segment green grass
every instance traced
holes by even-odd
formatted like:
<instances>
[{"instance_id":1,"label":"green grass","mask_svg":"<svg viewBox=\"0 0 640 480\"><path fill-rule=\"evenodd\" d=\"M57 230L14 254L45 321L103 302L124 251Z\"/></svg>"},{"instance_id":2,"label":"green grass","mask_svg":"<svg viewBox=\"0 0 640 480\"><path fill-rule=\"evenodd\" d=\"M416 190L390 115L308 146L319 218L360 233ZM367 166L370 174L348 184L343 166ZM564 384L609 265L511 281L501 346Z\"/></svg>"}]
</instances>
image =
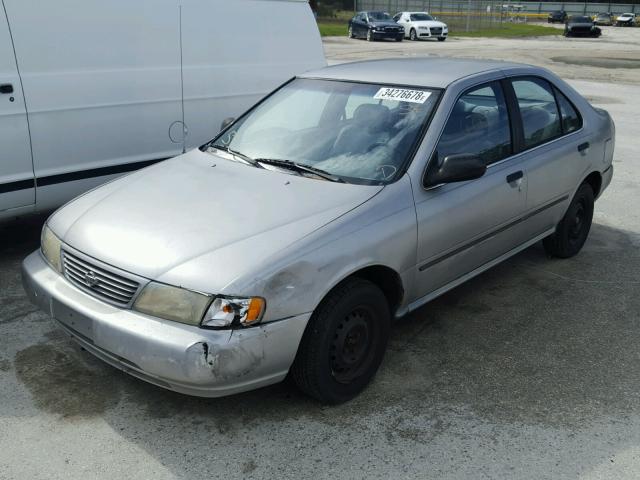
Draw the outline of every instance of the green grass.
<instances>
[{"instance_id":1,"label":"green grass","mask_svg":"<svg viewBox=\"0 0 640 480\"><path fill-rule=\"evenodd\" d=\"M501 26L499 24L494 27L470 31L466 32L461 29L450 27L451 32L449 37L497 37L510 38L540 36L558 35L562 35L562 29L538 25L524 24L502 23ZM321 36L346 36L347 32L347 21L336 20L332 19L319 19L318 24Z\"/></svg>"},{"instance_id":2,"label":"green grass","mask_svg":"<svg viewBox=\"0 0 640 480\"><path fill-rule=\"evenodd\" d=\"M319 20L318 25L321 36L346 36L348 28L347 22L342 22Z\"/></svg>"},{"instance_id":3,"label":"green grass","mask_svg":"<svg viewBox=\"0 0 640 480\"><path fill-rule=\"evenodd\" d=\"M527 37L538 36L561 35L564 30L556 28L537 25L523 24L504 23L500 26L467 32L451 29L450 37L499 37L508 38Z\"/></svg>"}]
</instances>

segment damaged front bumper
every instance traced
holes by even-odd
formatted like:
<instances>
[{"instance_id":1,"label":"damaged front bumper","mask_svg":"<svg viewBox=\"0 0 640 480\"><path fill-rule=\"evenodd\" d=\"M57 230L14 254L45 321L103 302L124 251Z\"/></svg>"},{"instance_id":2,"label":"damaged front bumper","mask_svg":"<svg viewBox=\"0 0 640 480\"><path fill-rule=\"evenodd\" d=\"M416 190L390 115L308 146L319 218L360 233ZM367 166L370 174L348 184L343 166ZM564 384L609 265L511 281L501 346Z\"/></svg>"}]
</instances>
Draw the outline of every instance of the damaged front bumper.
<instances>
[{"instance_id":1,"label":"damaged front bumper","mask_svg":"<svg viewBox=\"0 0 640 480\"><path fill-rule=\"evenodd\" d=\"M24 288L33 303L52 316L61 327L85 349L109 364L143 380L168 389L195 396L214 397L228 395L261 387L283 380L294 360L301 337L311 314L305 314L249 328L236 330L209 330L160 319L106 304L79 290L46 263L38 250L24 260L22 270Z\"/></svg>"}]
</instances>

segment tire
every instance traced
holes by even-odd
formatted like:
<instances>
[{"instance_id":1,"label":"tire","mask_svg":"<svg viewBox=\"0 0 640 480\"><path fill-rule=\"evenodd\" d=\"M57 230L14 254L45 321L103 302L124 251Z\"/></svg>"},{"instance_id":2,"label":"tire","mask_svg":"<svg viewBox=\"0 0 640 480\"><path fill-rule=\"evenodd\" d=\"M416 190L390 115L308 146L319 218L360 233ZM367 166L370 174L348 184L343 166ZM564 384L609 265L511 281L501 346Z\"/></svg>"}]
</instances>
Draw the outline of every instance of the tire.
<instances>
[{"instance_id":1,"label":"tire","mask_svg":"<svg viewBox=\"0 0 640 480\"><path fill-rule=\"evenodd\" d=\"M349 26L348 31L348 38L352 38L351 39L355 38L355 35L353 34L353 30L352 26Z\"/></svg>"},{"instance_id":2,"label":"tire","mask_svg":"<svg viewBox=\"0 0 640 480\"><path fill-rule=\"evenodd\" d=\"M444 42L446 39L446 37L439 37L438 40L440 42Z\"/></svg>"},{"instance_id":3,"label":"tire","mask_svg":"<svg viewBox=\"0 0 640 480\"><path fill-rule=\"evenodd\" d=\"M374 37L370 30L368 30L367 33L366 37L367 41L371 42L374 41Z\"/></svg>"},{"instance_id":4,"label":"tire","mask_svg":"<svg viewBox=\"0 0 640 480\"><path fill-rule=\"evenodd\" d=\"M403 41L403 37L398 37L394 40L396 40L396 42L401 42Z\"/></svg>"},{"instance_id":5,"label":"tire","mask_svg":"<svg viewBox=\"0 0 640 480\"><path fill-rule=\"evenodd\" d=\"M415 29L413 28L411 28L410 32L409 37L411 41L415 41L418 40L417 34Z\"/></svg>"},{"instance_id":6,"label":"tire","mask_svg":"<svg viewBox=\"0 0 640 480\"><path fill-rule=\"evenodd\" d=\"M314 311L304 333L290 374L301 391L325 404L339 404L354 398L367 386L375 374L383 358L389 336L391 317L388 304L384 295L378 287L369 281L354 277L344 282L331 291Z\"/></svg>"},{"instance_id":7,"label":"tire","mask_svg":"<svg viewBox=\"0 0 640 480\"><path fill-rule=\"evenodd\" d=\"M582 248L588 236L592 222L594 207L594 193L592 188L589 184L583 183L579 188L574 197L566 213L556 228L556 232L543 240L543 245L547 253L552 256L562 258L569 258L575 256Z\"/></svg>"}]
</instances>

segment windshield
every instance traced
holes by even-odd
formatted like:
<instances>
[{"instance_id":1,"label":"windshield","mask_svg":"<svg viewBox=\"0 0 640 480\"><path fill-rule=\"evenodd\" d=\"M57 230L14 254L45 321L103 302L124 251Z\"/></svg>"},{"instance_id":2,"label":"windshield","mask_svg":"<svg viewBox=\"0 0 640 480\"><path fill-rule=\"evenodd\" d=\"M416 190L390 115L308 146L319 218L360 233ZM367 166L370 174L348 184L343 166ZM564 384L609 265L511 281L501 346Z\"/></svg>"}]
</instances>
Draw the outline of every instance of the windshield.
<instances>
[{"instance_id":1,"label":"windshield","mask_svg":"<svg viewBox=\"0 0 640 480\"><path fill-rule=\"evenodd\" d=\"M570 18L570 22L575 23L590 23L592 22L591 18L583 16L575 16Z\"/></svg>"},{"instance_id":2,"label":"windshield","mask_svg":"<svg viewBox=\"0 0 640 480\"><path fill-rule=\"evenodd\" d=\"M410 17L411 21L429 21L433 20L433 17L427 14L420 13L418 14L411 14Z\"/></svg>"},{"instance_id":3,"label":"windshield","mask_svg":"<svg viewBox=\"0 0 640 480\"><path fill-rule=\"evenodd\" d=\"M368 15L370 22L371 20L380 21L392 21L392 19L390 15L386 13L382 12L369 12Z\"/></svg>"},{"instance_id":4,"label":"windshield","mask_svg":"<svg viewBox=\"0 0 640 480\"><path fill-rule=\"evenodd\" d=\"M287 160L314 167L351 183L385 183L392 180L403 167L436 102L439 92L434 89L389 87L383 85L324 80L296 79L280 89L212 141L210 145L240 153L253 159Z\"/></svg>"}]
</instances>

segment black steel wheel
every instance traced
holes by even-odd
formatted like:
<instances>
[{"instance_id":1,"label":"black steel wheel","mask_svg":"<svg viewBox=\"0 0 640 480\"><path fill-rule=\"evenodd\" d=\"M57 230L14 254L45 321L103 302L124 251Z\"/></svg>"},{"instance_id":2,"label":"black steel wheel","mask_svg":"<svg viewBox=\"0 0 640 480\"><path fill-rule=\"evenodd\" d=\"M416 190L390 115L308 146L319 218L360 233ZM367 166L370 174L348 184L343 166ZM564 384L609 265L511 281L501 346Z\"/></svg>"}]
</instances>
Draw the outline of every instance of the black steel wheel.
<instances>
[{"instance_id":1,"label":"black steel wheel","mask_svg":"<svg viewBox=\"0 0 640 480\"><path fill-rule=\"evenodd\" d=\"M543 242L544 247L548 254L561 258L568 258L577 254L582 248L588 236L592 222L594 206L594 193L592 187L585 183L580 186L563 218L557 226L554 234L544 239Z\"/></svg>"},{"instance_id":2,"label":"black steel wheel","mask_svg":"<svg viewBox=\"0 0 640 480\"><path fill-rule=\"evenodd\" d=\"M324 403L335 404L350 400L362 391L369 383L377 371L385 352L390 328L390 312L385 296L376 285L366 280L355 277L347 280L332 290L313 313L302 339L291 372L293 379L302 391Z\"/></svg>"}]
</instances>

